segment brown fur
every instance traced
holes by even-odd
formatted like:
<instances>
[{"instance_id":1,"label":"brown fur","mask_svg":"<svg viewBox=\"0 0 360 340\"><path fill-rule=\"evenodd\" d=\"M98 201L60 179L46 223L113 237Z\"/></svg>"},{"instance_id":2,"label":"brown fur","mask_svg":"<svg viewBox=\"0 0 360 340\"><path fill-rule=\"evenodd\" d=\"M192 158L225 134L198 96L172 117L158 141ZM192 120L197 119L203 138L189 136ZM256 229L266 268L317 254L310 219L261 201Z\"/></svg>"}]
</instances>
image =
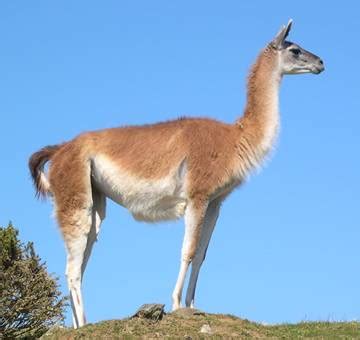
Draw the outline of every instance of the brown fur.
<instances>
[{"instance_id":1,"label":"brown fur","mask_svg":"<svg viewBox=\"0 0 360 340\"><path fill-rule=\"evenodd\" d=\"M232 125L205 118L186 118L157 124L116 128L84 133L60 146L45 147L30 158L29 166L38 195L53 194L57 218L64 237L67 249L67 276L73 310L74 326L79 327L86 324L81 291L82 277L101 223L105 216L105 204L107 196L128 208L135 218L151 221L173 219L185 215L185 231L179 275L173 293L173 309L179 309L184 282L190 263L193 263L185 302L187 307L193 304L197 279L222 202L226 196L246 178L250 171L258 166L272 147L277 133L279 123L278 102L279 87L282 75L309 72L318 74L324 70L323 63L318 57L285 40L290 30L291 20L280 31L273 41L259 55L249 74L247 92L247 102L243 116ZM290 46L296 46L303 55L304 59L297 58ZM44 164L50 160L48 182L44 174Z\"/></svg>"}]
</instances>

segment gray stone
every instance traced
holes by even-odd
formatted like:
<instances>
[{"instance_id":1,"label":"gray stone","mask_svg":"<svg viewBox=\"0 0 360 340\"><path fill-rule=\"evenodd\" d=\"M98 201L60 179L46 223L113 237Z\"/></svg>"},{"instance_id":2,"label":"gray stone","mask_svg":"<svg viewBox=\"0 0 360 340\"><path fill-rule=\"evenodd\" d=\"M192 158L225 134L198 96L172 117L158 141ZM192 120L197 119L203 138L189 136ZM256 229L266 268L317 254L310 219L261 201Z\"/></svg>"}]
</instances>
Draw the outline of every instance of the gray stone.
<instances>
[{"instance_id":1,"label":"gray stone","mask_svg":"<svg viewBox=\"0 0 360 340\"><path fill-rule=\"evenodd\" d=\"M201 333L208 334L212 334L212 330L210 326L207 324L205 324L201 327L200 332Z\"/></svg>"},{"instance_id":2,"label":"gray stone","mask_svg":"<svg viewBox=\"0 0 360 340\"><path fill-rule=\"evenodd\" d=\"M136 318L134 317L143 318L156 321L161 320L165 313L164 310L165 305L163 304L156 304L152 303L154 304L145 304L140 307L137 311L131 318Z\"/></svg>"}]
</instances>

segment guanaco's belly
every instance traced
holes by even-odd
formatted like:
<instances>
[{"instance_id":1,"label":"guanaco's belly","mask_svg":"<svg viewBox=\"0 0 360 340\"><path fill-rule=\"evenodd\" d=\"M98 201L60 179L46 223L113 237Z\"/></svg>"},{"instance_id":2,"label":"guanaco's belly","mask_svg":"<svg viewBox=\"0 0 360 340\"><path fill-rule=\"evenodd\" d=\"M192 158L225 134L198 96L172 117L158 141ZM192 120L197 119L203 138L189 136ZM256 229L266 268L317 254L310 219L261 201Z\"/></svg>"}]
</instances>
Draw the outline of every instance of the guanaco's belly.
<instances>
[{"instance_id":1,"label":"guanaco's belly","mask_svg":"<svg viewBox=\"0 0 360 340\"><path fill-rule=\"evenodd\" d=\"M92 170L91 172L94 185L105 195L126 208L131 212L135 219L139 220L152 222L176 219L184 215L186 205L186 199L184 189L184 183L185 173L183 164L171 171L166 177L159 179L149 179L139 178L130 174L105 156L97 156L92 159Z\"/></svg>"}]
</instances>

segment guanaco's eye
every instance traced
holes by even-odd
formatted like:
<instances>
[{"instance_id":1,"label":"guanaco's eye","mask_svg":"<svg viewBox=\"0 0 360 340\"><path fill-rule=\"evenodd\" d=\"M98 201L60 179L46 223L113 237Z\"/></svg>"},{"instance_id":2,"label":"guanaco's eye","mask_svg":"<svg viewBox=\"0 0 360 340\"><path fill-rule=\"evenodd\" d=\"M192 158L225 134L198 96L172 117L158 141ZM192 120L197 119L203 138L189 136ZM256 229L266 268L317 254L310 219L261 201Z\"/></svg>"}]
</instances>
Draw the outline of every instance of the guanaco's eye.
<instances>
[{"instance_id":1,"label":"guanaco's eye","mask_svg":"<svg viewBox=\"0 0 360 340\"><path fill-rule=\"evenodd\" d=\"M301 50L297 48L293 48L289 50L295 55L299 55L301 51L299 51Z\"/></svg>"}]
</instances>

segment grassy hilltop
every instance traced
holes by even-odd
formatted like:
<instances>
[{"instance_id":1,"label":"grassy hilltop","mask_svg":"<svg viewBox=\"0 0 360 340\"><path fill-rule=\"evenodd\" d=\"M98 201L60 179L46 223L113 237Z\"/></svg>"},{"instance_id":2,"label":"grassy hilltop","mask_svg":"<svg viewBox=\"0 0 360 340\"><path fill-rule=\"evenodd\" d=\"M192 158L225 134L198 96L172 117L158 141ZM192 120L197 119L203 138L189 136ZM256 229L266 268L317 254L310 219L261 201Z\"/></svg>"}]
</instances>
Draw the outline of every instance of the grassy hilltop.
<instances>
[{"instance_id":1,"label":"grassy hilltop","mask_svg":"<svg viewBox=\"0 0 360 340\"><path fill-rule=\"evenodd\" d=\"M231 315L213 314L208 314L197 311L195 312L184 309L174 313L167 314L159 321L154 321L142 318L137 318L118 320L111 320L87 325L81 329L75 330L68 328L51 329L42 339L96 339L104 338L108 339L141 337L142 338L175 338L188 339L211 338L285 338L290 339L307 338L330 339L360 339L360 322L303 322L296 324L264 325L248 321Z\"/></svg>"}]
</instances>

